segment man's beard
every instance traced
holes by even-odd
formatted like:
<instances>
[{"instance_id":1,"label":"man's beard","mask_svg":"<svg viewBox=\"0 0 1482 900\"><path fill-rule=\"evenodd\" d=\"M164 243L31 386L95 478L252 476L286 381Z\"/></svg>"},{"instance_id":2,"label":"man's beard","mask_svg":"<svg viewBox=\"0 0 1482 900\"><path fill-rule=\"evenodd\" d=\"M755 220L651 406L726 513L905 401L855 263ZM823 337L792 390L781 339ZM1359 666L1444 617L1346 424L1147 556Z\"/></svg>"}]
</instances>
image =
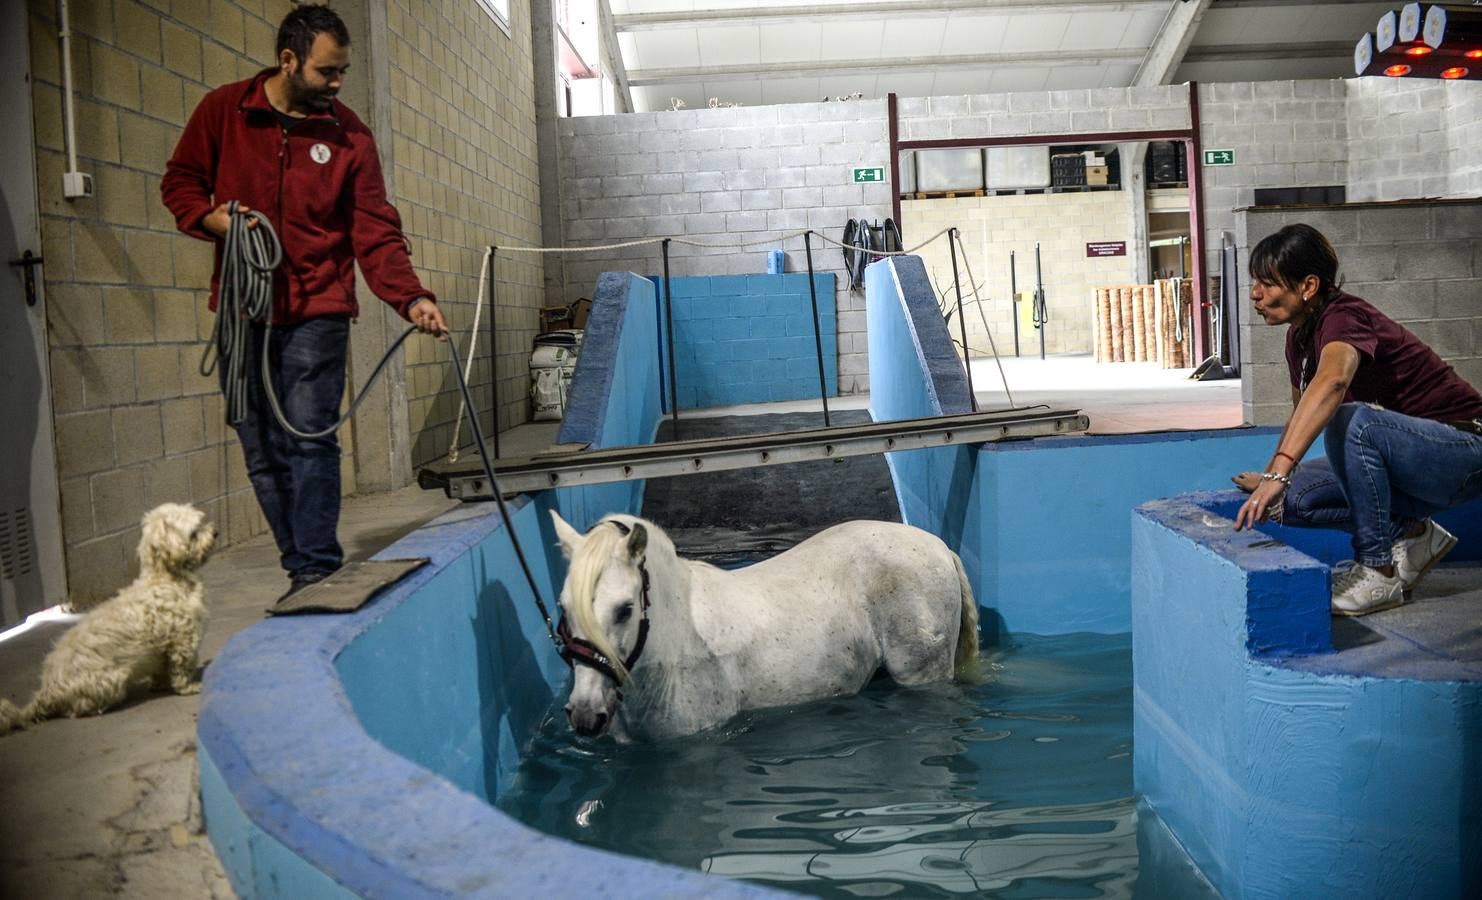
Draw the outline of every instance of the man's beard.
<instances>
[{"instance_id":1,"label":"man's beard","mask_svg":"<svg viewBox=\"0 0 1482 900\"><path fill-rule=\"evenodd\" d=\"M299 73L295 73L289 76L288 81L292 106L315 112L328 112L331 108L336 92L329 90L311 88Z\"/></svg>"}]
</instances>

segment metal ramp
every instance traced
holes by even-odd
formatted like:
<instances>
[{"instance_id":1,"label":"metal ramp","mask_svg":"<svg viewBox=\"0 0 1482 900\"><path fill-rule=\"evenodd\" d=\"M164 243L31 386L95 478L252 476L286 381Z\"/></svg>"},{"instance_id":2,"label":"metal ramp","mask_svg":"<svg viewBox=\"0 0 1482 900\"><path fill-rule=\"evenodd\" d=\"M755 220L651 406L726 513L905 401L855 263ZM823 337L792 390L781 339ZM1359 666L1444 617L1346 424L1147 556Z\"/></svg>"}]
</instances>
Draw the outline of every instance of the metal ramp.
<instances>
[{"instance_id":1,"label":"metal ramp","mask_svg":"<svg viewBox=\"0 0 1482 900\"><path fill-rule=\"evenodd\" d=\"M546 452L527 457L494 460L493 467L505 495L555 488L659 478L852 456L1077 433L1089 427L1089 418L1078 410L1038 410L1010 409L779 433L678 441L668 443L589 450L573 445L559 445ZM493 499L492 488L479 464L436 464L420 469L417 482L425 489L443 489L448 497L465 501Z\"/></svg>"}]
</instances>

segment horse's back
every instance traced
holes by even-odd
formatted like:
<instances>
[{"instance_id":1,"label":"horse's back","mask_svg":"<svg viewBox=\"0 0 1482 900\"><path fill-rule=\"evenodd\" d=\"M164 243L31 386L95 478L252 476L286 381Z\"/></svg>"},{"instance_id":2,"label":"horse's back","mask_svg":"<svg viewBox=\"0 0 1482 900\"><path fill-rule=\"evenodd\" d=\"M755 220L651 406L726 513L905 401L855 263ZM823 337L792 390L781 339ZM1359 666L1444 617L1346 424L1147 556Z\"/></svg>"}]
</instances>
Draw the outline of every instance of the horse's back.
<instances>
[{"instance_id":1,"label":"horse's back","mask_svg":"<svg viewBox=\"0 0 1482 900\"><path fill-rule=\"evenodd\" d=\"M696 624L725 645L766 637L778 644L816 644L820 635L836 645L842 642L881 644L890 632L939 627L944 621L955 623L960 613L961 591L955 554L934 534L900 523L860 520L830 527L777 556L739 570L696 572Z\"/></svg>"}]
</instances>

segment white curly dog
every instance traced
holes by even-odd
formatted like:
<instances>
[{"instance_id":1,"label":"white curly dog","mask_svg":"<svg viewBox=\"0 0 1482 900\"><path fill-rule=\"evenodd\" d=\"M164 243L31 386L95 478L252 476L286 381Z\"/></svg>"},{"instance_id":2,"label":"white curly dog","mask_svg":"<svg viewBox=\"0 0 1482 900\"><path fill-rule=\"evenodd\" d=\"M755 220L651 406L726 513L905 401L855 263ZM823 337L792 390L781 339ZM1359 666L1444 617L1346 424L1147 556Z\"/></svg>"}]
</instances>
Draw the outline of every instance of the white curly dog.
<instances>
[{"instance_id":1,"label":"white curly dog","mask_svg":"<svg viewBox=\"0 0 1482 900\"><path fill-rule=\"evenodd\" d=\"M195 678L198 649L205 619L204 588L196 572L215 547L216 530L201 511L189 505L166 503L144 514L139 548L140 575L116 596L92 610L81 622L65 633L44 660L41 688L26 706L20 708L0 698L0 736L47 718L100 714L123 700L134 687L167 687L179 694L197 693L201 686Z\"/></svg>"}]
</instances>

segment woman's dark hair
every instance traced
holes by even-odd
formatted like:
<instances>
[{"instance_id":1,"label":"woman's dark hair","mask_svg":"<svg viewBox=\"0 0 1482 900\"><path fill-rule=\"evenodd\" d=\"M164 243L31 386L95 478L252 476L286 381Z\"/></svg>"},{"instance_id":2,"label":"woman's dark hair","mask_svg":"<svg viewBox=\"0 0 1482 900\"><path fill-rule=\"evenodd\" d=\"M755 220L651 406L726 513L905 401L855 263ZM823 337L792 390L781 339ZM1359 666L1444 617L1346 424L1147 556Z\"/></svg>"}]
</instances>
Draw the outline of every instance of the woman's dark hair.
<instances>
[{"instance_id":1,"label":"woman's dark hair","mask_svg":"<svg viewBox=\"0 0 1482 900\"><path fill-rule=\"evenodd\" d=\"M350 45L350 37L345 24L338 14L328 7L316 5L303 5L294 9L285 16L278 30L275 54L279 56L284 49L291 50L301 65L307 60L315 37L321 33L328 33L341 48Z\"/></svg>"},{"instance_id":2,"label":"woman's dark hair","mask_svg":"<svg viewBox=\"0 0 1482 900\"><path fill-rule=\"evenodd\" d=\"M1320 283L1317 298L1321 301L1328 299L1337 289L1338 257L1331 243L1321 232L1309 225L1297 223L1287 226L1261 240L1251 252L1248 265L1252 278L1294 290L1309 275L1317 276Z\"/></svg>"}]
</instances>

